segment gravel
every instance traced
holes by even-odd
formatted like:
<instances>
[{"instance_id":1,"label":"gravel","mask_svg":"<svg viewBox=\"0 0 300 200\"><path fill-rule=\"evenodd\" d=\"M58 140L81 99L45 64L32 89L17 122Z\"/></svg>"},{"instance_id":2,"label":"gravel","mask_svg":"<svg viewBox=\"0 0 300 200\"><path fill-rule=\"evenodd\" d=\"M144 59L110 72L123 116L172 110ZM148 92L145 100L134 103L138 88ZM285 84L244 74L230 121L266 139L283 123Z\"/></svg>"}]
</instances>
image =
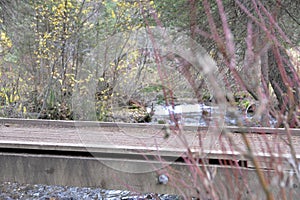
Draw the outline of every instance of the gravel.
<instances>
[{"instance_id":1,"label":"gravel","mask_svg":"<svg viewBox=\"0 0 300 200\"><path fill-rule=\"evenodd\" d=\"M21 184L13 182L4 182L0 184L0 200L145 200L149 200L153 199L158 200L179 200L180 198L174 195L146 194L139 194L128 191L114 190L107 190L99 188L79 187L51 185L34 184L36 185L28 184Z\"/></svg>"}]
</instances>

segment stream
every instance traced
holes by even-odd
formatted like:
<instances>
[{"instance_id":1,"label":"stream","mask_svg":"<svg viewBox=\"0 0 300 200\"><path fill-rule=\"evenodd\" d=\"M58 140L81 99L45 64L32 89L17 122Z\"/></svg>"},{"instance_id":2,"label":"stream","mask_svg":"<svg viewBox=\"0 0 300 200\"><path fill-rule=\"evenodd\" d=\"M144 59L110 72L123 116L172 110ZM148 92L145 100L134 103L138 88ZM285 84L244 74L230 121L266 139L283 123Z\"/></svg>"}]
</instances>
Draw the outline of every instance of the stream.
<instances>
[{"instance_id":1,"label":"stream","mask_svg":"<svg viewBox=\"0 0 300 200\"><path fill-rule=\"evenodd\" d=\"M260 118L255 116L254 113L238 110L233 110L225 109L221 110L220 108L212 106L208 106L204 104L184 104L180 105L175 105L174 107L170 106L166 106L158 105L154 107L155 112L152 118L152 122L150 123L157 124L164 123L168 124L172 124L175 122L172 119L178 120L178 123L184 125L203 126L207 126L215 124L217 122L227 126L237 126L241 125L246 126L260 126ZM272 127L276 125L276 120L270 117L270 123ZM147 108L148 112L152 109Z\"/></svg>"}]
</instances>

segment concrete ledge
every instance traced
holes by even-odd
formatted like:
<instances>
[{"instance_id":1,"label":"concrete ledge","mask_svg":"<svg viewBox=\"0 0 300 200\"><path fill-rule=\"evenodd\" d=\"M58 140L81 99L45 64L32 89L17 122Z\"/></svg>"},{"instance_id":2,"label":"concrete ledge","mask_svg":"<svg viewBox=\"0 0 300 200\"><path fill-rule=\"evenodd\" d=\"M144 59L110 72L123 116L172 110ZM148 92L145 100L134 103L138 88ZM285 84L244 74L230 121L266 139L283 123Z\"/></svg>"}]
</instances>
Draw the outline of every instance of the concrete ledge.
<instances>
[{"instance_id":1,"label":"concrete ledge","mask_svg":"<svg viewBox=\"0 0 300 200\"><path fill-rule=\"evenodd\" d=\"M254 169L201 165L197 166L189 165L182 163L178 163L150 161L141 161L121 159L94 158L65 156L0 153L0 181L15 181L20 183L41 184L98 187L106 189L112 189L129 190L143 193L152 192L166 194L176 194L188 197L192 196L196 197L211 196L206 191L207 188L212 188L217 196L225 198L221 199L246 199L250 198L259 199L264 199L264 194ZM266 178L272 185L271 189L275 195L281 195L283 189L278 185L282 182L286 183L284 191L287 197L300 197L300 186L293 173L286 172L287 176L277 177L273 171L263 171ZM135 171L135 169L148 167L155 166L151 171L140 173L130 173L127 171ZM159 184L158 177L163 174L170 178L166 184ZM114 169L114 166L122 166L123 171Z\"/></svg>"}]
</instances>

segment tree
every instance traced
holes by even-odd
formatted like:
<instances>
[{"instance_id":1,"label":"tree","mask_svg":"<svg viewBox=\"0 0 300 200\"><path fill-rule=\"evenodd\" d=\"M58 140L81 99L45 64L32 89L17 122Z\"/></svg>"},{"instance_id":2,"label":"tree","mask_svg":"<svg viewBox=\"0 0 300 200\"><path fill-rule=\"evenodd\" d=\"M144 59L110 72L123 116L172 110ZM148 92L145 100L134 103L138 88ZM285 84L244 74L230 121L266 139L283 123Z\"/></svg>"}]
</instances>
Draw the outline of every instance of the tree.
<instances>
[{"instance_id":1,"label":"tree","mask_svg":"<svg viewBox=\"0 0 300 200\"><path fill-rule=\"evenodd\" d=\"M162 24L178 26L180 30L188 32L192 38L202 45L212 54L219 64L219 71L223 71L226 75L223 82L227 83L227 95L229 99L233 99L231 92L243 91L249 93L256 101L260 101L260 114L269 112L274 116L283 116L287 114L287 123L291 126L299 126L297 117L299 106L299 75L295 65L291 63L291 58L287 56L287 51L296 45L299 40L298 21L297 12L294 8L297 3L294 1L240 1L236 0L222 1L209 1L205 0L201 3L196 1L191 0L189 1L180 1L172 2L156 1L157 15L156 19ZM278 103L268 103L272 107L266 112L262 111L267 104L266 101L272 102L272 93L269 92L269 82L272 87ZM181 10L180 18L171 18L168 16L176 15L177 10ZM270 119L265 116L261 116L265 121ZM184 66L185 71L189 71L188 66ZM285 26L292 27L286 30ZM279 107L280 113L276 112ZM198 86L194 86L196 91ZM265 125L269 123L261 122Z\"/></svg>"}]
</instances>

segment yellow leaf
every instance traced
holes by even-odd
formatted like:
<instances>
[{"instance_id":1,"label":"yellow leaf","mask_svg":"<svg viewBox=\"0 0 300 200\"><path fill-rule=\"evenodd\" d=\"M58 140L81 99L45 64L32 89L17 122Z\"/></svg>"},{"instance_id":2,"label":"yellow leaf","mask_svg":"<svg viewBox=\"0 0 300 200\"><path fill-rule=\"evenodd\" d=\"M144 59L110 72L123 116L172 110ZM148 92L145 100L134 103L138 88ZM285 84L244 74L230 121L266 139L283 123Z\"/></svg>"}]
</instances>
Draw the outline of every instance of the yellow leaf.
<instances>
[{"instance_id":1,"label":"yellow leaf","mask_svg":"<svg viewBox=\"0 0 300 200\"><path fill-rule=\"evenodd\" d=\"M3 32L1 32L1 37L0 35L1 39L1 40L5 40L6 36L7 35Z\"/></svg>"},{"instance_id":2,"label":"yellow leaf","mask_svg":"<svg viewBox=\"0 0 300 200\"><path fill-rule=\"evenodd\" d=\"M112 10L111 12L112 18L116 18L115 12Z\"/></svg>"},{"instance_id":3,"label":"yellow leaf","mask_svg":"<svg viewBox=\"0 0 300 200\"><path fill-rule=\"evenodd\" d=\"M11 93L9 100L9 101L11 104L14 100L13 95Z\"/></svg>"}]
</instances>

